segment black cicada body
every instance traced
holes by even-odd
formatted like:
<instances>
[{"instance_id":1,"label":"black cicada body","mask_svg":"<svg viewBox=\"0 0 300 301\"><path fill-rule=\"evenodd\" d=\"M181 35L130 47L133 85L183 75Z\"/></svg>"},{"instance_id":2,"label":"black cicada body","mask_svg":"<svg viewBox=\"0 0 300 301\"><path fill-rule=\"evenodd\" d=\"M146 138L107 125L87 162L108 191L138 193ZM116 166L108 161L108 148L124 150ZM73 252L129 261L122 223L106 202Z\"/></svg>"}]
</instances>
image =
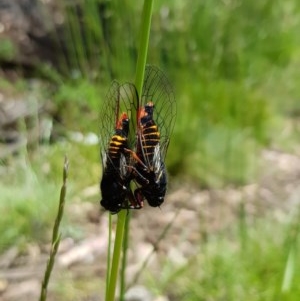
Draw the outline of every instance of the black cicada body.
<instances>
[{"instance_id":1,"label":"black cicada body","mask_svg":"<svg viewBox=\"0 0 300 301\"><path fill-rule=\"evenodd\" d=\"M174 126L176 114L176 108L175 99L171 85L166 76L158 68L151 66L147 66L145 73L145 78L143 86L142 94L140 98L140 107L138 111L137 122L137 131L136 154L138 158L135 165L136 173L135 179L139 186L134 192L135 198L142 205L142 199L146 198L150 206L157 207L163 203L167 187L167 178L165 165L164 161L169 143L170 136Z\"/></svg>"},{"instance_id":2,"label":"black cicada body","mask_svg":"<svg viewBox=\"0 0 300 301\"><path fill-rule=\"evenodd\" d=\"M120 85L116 82L113 82L107 95L102 109L100 118L101 126L101 133L100 137L103 172L100 187L102 196L101 205L112 213L116 213L123 209L127 209L133 207L140 207L135 204L128 205L128 199L134 203L134 198L130 186L130 182L133 176L131 168L131 156L125 149L131 148L133 141L129 141L130 120L135 120L130 115L132 103L135 97L137 97L135 87L131 84Z\"/></svg>"}]
</instances>

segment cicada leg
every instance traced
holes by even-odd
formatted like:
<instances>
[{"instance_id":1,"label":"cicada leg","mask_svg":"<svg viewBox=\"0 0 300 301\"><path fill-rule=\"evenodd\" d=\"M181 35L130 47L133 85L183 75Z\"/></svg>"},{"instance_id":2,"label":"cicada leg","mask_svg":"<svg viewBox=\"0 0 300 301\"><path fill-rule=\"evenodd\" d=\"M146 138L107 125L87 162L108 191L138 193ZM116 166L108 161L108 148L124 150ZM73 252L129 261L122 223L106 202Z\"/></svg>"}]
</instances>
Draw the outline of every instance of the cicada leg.
<instances>
[{"instance_id":1,"label":"cicada leg","mask_svg":"<svg viewBox=\"0 0 300 301\"><path fill-rule=\"evenodd\" d=\"M139 209L143 208L144 204L143 199L139 198L136 198L132 191L131 192L131 188L130 191L128 195L129 202L130 204L129 203L129 208L127 209Z\"/></svg>"}]
</instances>

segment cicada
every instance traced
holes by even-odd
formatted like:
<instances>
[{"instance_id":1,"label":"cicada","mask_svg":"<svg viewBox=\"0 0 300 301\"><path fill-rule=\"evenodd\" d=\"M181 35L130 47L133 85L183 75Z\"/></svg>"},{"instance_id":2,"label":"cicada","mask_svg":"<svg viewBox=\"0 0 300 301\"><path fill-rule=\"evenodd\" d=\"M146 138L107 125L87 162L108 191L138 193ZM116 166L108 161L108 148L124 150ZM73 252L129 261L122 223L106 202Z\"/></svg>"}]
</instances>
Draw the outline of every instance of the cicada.
<instances>
[{"instance_id":1,"label":"cicada","mask_svg":"<svg viewBox=\"0 0 300 301\"><path fill-rule=\"evenodd\" d=\"M132 169L131 156L125 149L130 149L133 145L133 141L130 141L129 136L130 122L136 119L131 117L131 109L134 100L137 96L135 86L129 83L121 85L115 81L111 85L102 107L100 118L101 127L100 141L103 172L100 187L102 196L101 205L112 213L116 213L123 209L129 209L128 200L134 201L134 197L130 187L130 182L133 177ZM130 207L138 207L135 203Z\"/></svg>"},{"instance_id":2,"label":"cicada","mask_svg":"<svg viewBox=\"0 0 300 301\"><path fill-rule=\"evenodd\" d=\"M176 114L176 107L175 98L171 84L168 79L162 71L156 67L152 66L147 66L145 72L145 77L141 96L139 99L139 107L137 117L136 157L138 158L135 165L136 174L135 178L139 187L134 191L135 199L142 204L143 197L148 201L149 205L155 207L159 206L164 202L167 186L167 177L165 163L165 159L172 131L174 126Z\"/></svg>"}]
</instances>

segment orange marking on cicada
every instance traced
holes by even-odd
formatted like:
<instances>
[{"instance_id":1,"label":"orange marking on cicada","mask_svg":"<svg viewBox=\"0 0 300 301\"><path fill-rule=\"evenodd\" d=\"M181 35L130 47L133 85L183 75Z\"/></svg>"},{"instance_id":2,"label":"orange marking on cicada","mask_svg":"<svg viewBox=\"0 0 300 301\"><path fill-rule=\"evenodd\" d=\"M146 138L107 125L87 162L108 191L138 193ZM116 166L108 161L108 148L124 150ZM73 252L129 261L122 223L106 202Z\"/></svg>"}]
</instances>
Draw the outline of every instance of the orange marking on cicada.
<instances>
[{"instance_id":1,"label":"orange marking on cicada","mask_svg":"<svg viewBox=\"0 0 300 301\"><path fill-rule=\"evenodd\" d=\"M148 106L149 107L154 107L154 103L150 101L147 104L141 108L139 108L137 116L138 116L137 121L138 119L138 128L140 129L142 128L141 119L147 116L148 116L148 114L145 108Z\"/></svg>"},{"instance_id":2,"label":"orange marking on cicada","mask_svg":"<svg viewBox=\"0 0 300 301\"><path fill-rule=\"evenodd\" d=\"M137 122L139 129L140 127L140 123L141 117L142 119L145 115L146 116L145 108L143 106L141 109L140 107L137 113Z\"/></svg>"},{"instance_id":3,"label":"orange marking on cicada","mask_svg":"<svg viewBox=\"0 0 300 301\"><path fill-rule=\"evenodd\" d=\"M139 111L138 118L140 122L141 118L142 118L148 115L148 114L145 109L146 106L147 106L150 107L154 107L153 101L152 103L151 101L149 102L143 107L139 109Z\"/></svg>"},{"instance_id":4,"label":"orange marking on cicada","mask_svg":"<svg viewBox=\"0 0 300 301\"><path fill-rule=\"evenodd\" d=\"M116 125L116 129L122 129L122 124L123 120L128 119L128 115L124 112L123 112L118 120Z\"/></svg>"}]
</instances>

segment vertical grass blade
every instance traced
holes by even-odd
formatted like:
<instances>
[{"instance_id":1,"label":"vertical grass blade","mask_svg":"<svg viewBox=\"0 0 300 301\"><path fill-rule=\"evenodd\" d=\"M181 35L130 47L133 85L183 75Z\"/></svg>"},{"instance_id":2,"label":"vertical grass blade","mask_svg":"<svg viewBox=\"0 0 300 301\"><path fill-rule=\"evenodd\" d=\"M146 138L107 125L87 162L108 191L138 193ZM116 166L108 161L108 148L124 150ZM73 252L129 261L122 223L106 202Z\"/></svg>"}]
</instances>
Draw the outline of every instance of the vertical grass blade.
<instances>
[{"instance_id":1,"label":"vertical grass blade","mask_svg":"<svg viewBox=\"0 0 300 301\"><path fill-rule=\"evenodd\" d=\"M126 284L126 276L127 256L127 251L129 243L129 233L130 217L130 213L129 211L126 220L124 232L123 251L123 255L121 264L120 279L120 301L124 301L125 300Z\"/></svg>"},{"instance_id":2,"label":"vertical grass blade","mask_svg":"<svg viewBox=\"0 0 300 301\"><path fill-rule=\"evenodd\" d=\"M113 215L109 214L109 224L108 239L107 256L106 276L106 294L105 298L107 299L108 290L109 286L110 273L111 265L111 254L112 236L112 216Z\"/></svg>"},{"instance_id":3,"label":"vertical grass blade","mask_svg":"<svg viewBox=\"0 0 300 301\"><path fill-rule=\"evenodd\" d=\"M284 270L283 278L281 288L281 292L284 293L289 292L291 288L293 279L295 275L295 271L297 254L298 243L300 228L300 208L298 208L298 210L295 216L295 220L291 223L290 229L288 233L288 254L286 264Z\"/></svg>"},{"instance_id":4,"label":"vertical grass blade","mask_svg":"<svg viewBox=\"0 0 300 301\"><path fill-rule=\"evenodd\" d=\"M151 23L151 19L153 3L153 0L145 0L142 13L140 37L140 42L138 54L137 65L136 70L135 85L137 89L138 95L141 95L142 88L144 77L145 68L147 57L149 40Z\"/></svg>"},{"instance_id":5,"label":"vertical grass blade","mask_svg":"<svg viewBox=\"0 0 300 301\"><path fill-rule=\"evenodd\" d=\"M45 301L47 297L47 289L51 274L54 265L55 259L56 254L60 243L61 235L59 232L60 222L61 222L64 210L66 191L67 183L68 165L68 161L67 157L65 157L63 171L63 182L60 193L59 207L55 222L53 229L52 237L52 241L49 259L47 263L47 266L45 271L44 278L42 283L40 296L39 301Z\"/></svg>"},{"instance_id":6,"label":"vertical grass blade","mask_svg":"<svg viewBox=\"0 0 300 301\"><path fill-rule=\"evenodd\" d=\"M281 291L284 293L289 291L292 283L294 273L295 273L295 261L296 255L295 248L296 247L292 246L289 251L289 252L286 265L285 268L282 284Z\"/></svg>"},{"instance_id":7,"label":"vertical grass blade","mask_svg":"<svg viewBox=\"0 0 300 301\"><path fill-rule=\"evenodd\" d=\"M106 296L106 301L114 301L115 299L115 293L117 281L118 271L122 248L124 231L125 224L127 212L126 210L121 210L118 214L117 226L116 231L116 236L114 244L114 248L113 257L112 261L110 274L109 285L108 290Z\"/></svg>"}]
</instances>

